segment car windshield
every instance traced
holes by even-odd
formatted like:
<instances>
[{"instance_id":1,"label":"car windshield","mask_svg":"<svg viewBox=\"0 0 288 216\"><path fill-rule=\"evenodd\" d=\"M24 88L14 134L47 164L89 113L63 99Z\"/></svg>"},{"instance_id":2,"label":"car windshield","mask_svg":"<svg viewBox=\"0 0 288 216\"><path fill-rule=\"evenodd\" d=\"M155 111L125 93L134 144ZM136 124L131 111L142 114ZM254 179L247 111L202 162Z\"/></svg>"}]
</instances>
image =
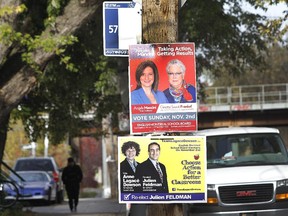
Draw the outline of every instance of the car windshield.
<instances>
[{"instance_id":1,"label":"car windshield","mask_svg":"<svg viewBox=\"0 0 288 216\"><path fill-rule=\"evenodd\" d=\"M284 144L278 134L236 134L231 135L211 136L207 136L207 162L208 168L218 168L226 166L247 166L279 164L287 164L288 162L287 152Z\"/></svg>"}]
</instances>

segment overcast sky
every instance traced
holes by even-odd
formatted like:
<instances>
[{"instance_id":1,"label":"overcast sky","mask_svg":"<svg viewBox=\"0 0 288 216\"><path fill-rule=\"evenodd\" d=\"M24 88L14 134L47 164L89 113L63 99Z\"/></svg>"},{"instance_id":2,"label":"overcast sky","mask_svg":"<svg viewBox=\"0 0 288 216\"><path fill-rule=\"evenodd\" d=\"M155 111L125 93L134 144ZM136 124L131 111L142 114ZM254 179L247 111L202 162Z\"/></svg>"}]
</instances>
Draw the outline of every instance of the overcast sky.
<instances>
[{"instance_id":1,"label":"overcast sky","mask_svg":"<svg viewBox=\"0 0 288 216\"><path fill-rule=\"evenodd\" d=\"M265 15L269 17L274 18L284 17L283 11L288 9L285 3L281 3L281 4L274 5L269 7L268 11L266 12L265 12L262 10L257 10L257 13L262 14L260 15ZM256 12L256 10L253 8L248 6L248 4L244 4L244 7L248 9L247 10L251 11Z\"/></svg>"}]
</instances>

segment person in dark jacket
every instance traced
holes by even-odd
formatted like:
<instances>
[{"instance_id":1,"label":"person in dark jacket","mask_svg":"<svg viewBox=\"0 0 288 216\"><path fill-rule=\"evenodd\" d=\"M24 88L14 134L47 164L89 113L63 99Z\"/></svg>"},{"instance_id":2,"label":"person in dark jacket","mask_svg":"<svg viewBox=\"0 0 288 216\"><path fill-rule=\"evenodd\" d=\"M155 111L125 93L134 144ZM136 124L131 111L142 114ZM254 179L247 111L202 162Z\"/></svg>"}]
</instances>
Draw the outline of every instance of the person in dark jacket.
<instances>
[{"instance_id":1,"label":"person in dark jacket","mask_svg":"<svg viewBox=\"0 0 288 216\"><path fill-rule=\"evenodd\" d=\"M82 180L83 176L82 171L79 165L76 164L73 158L69 157L71 158L68 158L68 165L63 169L62 178L63 183L65 186L66 191L68 196L69 204L69 205L71 212L75 211L76 212L79 199L80 183Z\"/></svg>"}]
</instances>

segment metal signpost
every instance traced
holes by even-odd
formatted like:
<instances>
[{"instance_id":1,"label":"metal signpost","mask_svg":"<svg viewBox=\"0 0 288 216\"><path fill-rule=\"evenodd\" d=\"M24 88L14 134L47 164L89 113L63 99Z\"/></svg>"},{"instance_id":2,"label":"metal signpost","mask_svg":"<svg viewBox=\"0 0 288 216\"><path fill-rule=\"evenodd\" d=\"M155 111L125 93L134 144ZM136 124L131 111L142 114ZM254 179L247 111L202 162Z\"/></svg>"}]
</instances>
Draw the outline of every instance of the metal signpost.
<instances>
[{"instance_id":1,"label":"metal signpost","mask_svg":"<svg viewBox=\"0 0 288 216\"><path fill-rule=\"evenodd\" d=\"M104 54L106 56L110 56L127 57L128 53L129 45L141 43L142 31L142 21L141 14L142 6L140 3L132 2L123 2L103 2L103 32L104 44L103 42Z\"/></svg>"}]
</instances>

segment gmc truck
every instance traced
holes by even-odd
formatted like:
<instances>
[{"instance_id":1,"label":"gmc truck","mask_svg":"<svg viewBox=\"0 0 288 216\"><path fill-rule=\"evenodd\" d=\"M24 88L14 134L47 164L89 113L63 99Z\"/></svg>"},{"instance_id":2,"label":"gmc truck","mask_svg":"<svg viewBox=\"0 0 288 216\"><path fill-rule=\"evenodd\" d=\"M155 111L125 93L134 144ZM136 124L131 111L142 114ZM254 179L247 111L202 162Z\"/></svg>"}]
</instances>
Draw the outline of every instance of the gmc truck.
<instances>
[{"instance_id":1,"label":"gmc truck","mask_svg":"<svg viewBox=\"0 0 288 216\"><path fill-rule=\"evenodd\" d=\"M207 175L206 179L207 187L207 203L183 204L184 212L185 216L194 215L235 215L240 216L259 215L288 215L288 157L286 148L278 130L273 128L247 127L234 127L230 128L221 128L198 131L193 134L197 135L206 136L207 164Z\"/></svg>"}]
</instances>

